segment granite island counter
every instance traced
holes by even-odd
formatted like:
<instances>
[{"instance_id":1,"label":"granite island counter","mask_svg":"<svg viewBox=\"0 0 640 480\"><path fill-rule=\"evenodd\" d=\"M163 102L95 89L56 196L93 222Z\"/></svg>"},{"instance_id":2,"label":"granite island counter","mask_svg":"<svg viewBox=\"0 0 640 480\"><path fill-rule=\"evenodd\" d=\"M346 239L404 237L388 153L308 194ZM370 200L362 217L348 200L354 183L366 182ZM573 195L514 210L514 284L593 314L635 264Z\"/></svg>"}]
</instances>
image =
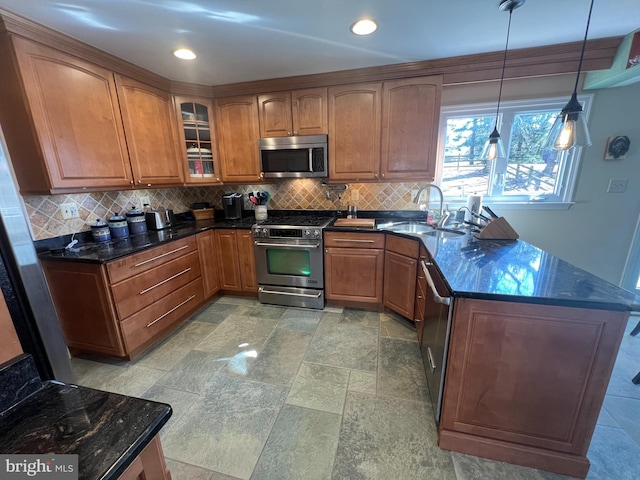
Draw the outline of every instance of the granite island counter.
<instances>
[{"instance_id":1,"label":"granite island counter","mask_svg":"<svg viewBox=\"0 0 640 480\"><path fill-rule=\"evenodd\" d=\"M78 455L78 478L82 480L113 480L127 478L139 478L140 472L144 472L145 478L161 480L170 478L160 444L158 433L173 413L169 405L54 381L41 382L30 355L22 355L2 365L0 369L0 383L4 386L0 401L0 451L4 454L73 454Z\"/></svg>"}]
</instances>

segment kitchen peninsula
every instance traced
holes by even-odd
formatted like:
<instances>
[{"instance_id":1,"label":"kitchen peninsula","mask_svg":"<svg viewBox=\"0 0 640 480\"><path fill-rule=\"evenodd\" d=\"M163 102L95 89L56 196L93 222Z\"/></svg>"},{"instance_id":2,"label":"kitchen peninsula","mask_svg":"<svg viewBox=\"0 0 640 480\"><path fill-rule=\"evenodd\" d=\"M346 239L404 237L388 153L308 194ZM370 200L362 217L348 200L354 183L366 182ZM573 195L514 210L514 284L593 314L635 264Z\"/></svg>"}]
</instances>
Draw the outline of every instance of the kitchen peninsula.
<instances>
[{"instance_id":1,"label":"kitchen peninsula","mask_svg":"<svg viewBox=\"0 0 640 480\"><path fill-rule=\"evenodd\" d=\"M394 239L413 241L424 250L420 257L441 277L439 294L452 297L450 317L439 432L439 446L443 448L580 477L586 476L589 466L586 455L630 310L635 308L636 300L633 295L523 241L480 240L469 234L446 237L404 234L380 229L327 226L325 236L333 234L379 236L381 248L391 248ZM124 249L90 248L41 254L45 265L80 265L91 263L97 266L166 245L176 245L195 235L234 228L225 223L197 222L164 231L162 240ZM419 332L419 342L424 344L429 327L425 325ZM371 216L390 217L400 212L372 212ZM246 230L253 220L245 219L236 226ZM421 277L417 261L412 272Z\"/></svg>"}]
</instances>

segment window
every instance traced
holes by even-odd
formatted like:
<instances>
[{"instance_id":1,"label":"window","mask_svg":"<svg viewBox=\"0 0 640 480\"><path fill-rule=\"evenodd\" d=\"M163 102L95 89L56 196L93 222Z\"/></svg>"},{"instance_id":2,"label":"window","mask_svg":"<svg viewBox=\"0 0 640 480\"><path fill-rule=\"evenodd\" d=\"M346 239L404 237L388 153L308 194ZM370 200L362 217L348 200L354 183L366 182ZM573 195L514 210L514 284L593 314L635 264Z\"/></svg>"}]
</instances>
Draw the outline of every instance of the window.
<instances>
[{"instance_id":1,"label":"window","mask_svg":"<svg viewBox=\"0 0 640 480\"><path fill-rule=\"evenodd\" d=\"M467 195L476 194L483 195L495 203L512 203L565 204L571 201L580 150L575 148L565 152L541 149L556 116L567 102L566 98L556 99L532 100L501 103L498 128L505 146L506 158L501 158L488 162L480 159L484 145L493 129L496 118L495 104L443 107L441 117L441 143L444 147L438 177L439 183L448 202L455 203L456 199L464 200ZM590 96L581 96L580 100L587 115Z\"/></svg>"}]
</instances>

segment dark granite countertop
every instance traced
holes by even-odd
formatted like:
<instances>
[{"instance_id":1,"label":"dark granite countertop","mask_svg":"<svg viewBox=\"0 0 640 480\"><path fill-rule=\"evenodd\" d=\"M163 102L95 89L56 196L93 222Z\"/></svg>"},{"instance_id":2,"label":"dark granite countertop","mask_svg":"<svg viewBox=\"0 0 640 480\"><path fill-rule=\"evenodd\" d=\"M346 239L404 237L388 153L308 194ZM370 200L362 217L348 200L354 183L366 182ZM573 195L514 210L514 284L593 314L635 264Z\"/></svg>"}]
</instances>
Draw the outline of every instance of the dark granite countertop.
<instances>
[{"instance_id":1,"label":"dark granite countertop","mask_svg":"<svg viewBox=\"0 0 640 480\"><path fill-rule=\"evenodd\" d=\"M636 295L521 240L479 240L469 233L464 235L440 238L423 235L391 232L376 228L346 227L328 226L327 231L346 231L361 232L382 231L421 240L432 256L454 297L461 297L612 310L640 310L640 300ZM424 214L415 216L407 215L393 218L398 220L417 219L424 220ZM389 221L389 216L374 217L378 224Z\"/></svg>"},{"instance_id":2,"label":"dark granite countertop","mask_svg":"<svg viewBox=\"0 0 640 480\"><path fill-rule=\"evenodd\" d=\"M77 454L79 458L79 478L85 480L106 480L117 479L135 458L154 437L171 416L172 412L170 405L52 381L40 383L33 375L35 368L30 367L31 356L23 355L1 372L3 390L12 392L13 406L0 412L0 451L4 454Z\"/></svg>"},{"instance_id":3,"label":"dark granite countertop","mask_svg":"<svg viewBox=\"0 0 640 480\"><path fill-rule=\"evenodd\" d=\"M420 239L430 252L449 287L453 296L523 302L618 310L640 310L640 300L634 294L568 263L521 240L511 241L477 240L471 233L457 237L438 238L421 235L411 235L377 229L354 227L337 227L330 224L326 231L350 231L359 232L382 231ZM249 228L256 222L252 216L241 220L188 222L173 228L155 232L149 232L102 244L89 243L72 250L56 249L41 254L40 258L102 263L212 228ZM424 211L365 211L358 213L359 218L375 218L378 224L394 220L424 220ZM313 214L314 211L270 211L270 214ZM320 216L333 215L340 217L346 212L317 211Z\"/></svg>"},{"instance_id":4,"label":"dark granite countertop","mask_svg":"<svg viewBox=\"0 0 640 480\"><path fill-rule=\"evenodd\" d=\"M240 220L226 220L220 221L206 220L185 222L171 228L132 235L126 238L112 240L108 242L98 243L91 241L80 242L73 248L66 250L61 244L69 243L67 239L62 242L50 242L49 246L41 241L38 248L40 259L72 261L77 261L87 263L104 263L173 241L193 235L206 230L217 228L229 228L250 229L255 222L254 217L247 217Z\"/></svg>"}]
</instances>

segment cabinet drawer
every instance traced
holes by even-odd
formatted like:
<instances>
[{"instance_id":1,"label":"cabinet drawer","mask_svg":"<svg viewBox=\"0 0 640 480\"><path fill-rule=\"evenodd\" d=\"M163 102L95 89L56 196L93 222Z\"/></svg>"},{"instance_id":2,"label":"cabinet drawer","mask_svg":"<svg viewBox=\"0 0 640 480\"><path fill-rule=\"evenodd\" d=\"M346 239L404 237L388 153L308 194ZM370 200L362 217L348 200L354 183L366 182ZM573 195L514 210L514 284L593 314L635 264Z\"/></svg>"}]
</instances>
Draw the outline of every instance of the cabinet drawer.
<instances>
[{"instance_id":1,"label":"cabinet drawer","mask_svg":"<svg viewBox=\"0 0 640 480\"><path fill-rule=\"evenodd\" d=\"M112 286L113 297L120 319L123 319L153 303L193 280L201 276L198 252L191 252L185 256L181 257L138 275L132 277Z\"/></svg>"},{"instance_id":2,"label":"cabinet drawer","mask_svg":"<svg viewBox=\"0 0 640 480\"><path fill-rule=\"evenodd\" d=\"M144 272L160 265L166 262L182 256L197 249L197 244L196 235L172 242L167 244L116 260L107 264L107 269L111 283L113 284L137 274Z\"/></svg>"},{"instance_id":3,"label":"cabinet drawer","mask_svg":"<svg viewBox=\"0 0 640 480\"><path fill-rule=\"evenodd\" d=\"M385 249L399 254L413 258L418 258L419 250L419 240L409 239L393 235L386 235L386 244Z\"/></svg>"},{"instance_id":4,"label":"cabinet drawer","mask_svg":"<svg viewBox=\"0 0 640 480\"><path fill-rule=\"evenodd\" d=\"M381 233L362 233L340 232L325 232L324 237L324 244L326 248L334 247L343 248L355 247L358 248L366 248L383 249L385 246L385 235Z\"/></svg>"},{"instance_id":5,"label":"cabinet drawer","mask_svg":"<svg viewBox=\"0 0 640 480\"><path fill-rule=\"evenodd\" d=\"M158 301L121 322L122 333L127 350L130 354L138 349L156 337L161 335L170 329L178 321L201 304L203 300L202 280L197 279L169 294Z\"/></svg>"}]
</instances>

